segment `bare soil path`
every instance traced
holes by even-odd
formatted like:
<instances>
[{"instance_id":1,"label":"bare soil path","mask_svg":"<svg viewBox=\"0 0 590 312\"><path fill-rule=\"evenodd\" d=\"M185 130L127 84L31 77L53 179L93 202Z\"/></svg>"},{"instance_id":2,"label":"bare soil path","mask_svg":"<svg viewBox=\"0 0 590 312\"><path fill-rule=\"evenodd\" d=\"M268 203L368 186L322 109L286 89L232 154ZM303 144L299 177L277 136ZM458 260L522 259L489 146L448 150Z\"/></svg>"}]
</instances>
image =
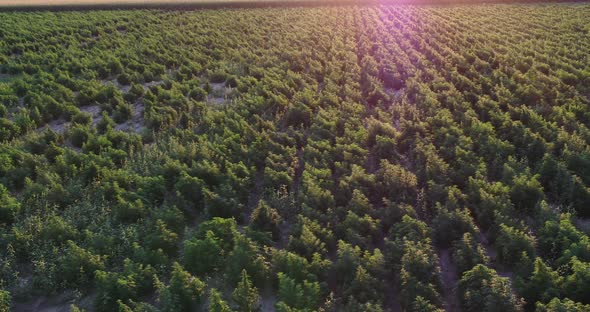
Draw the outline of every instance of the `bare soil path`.
<instances>
[{"instance_id":1,"label":"bare soil path","mask_svg":"<svg viewBox=\"0 0 590 312\"><path fill-rule=\"evenodd\" d=\"M451 252L450 248L438 249L439 264L441 268L441 280L443 288L443 293L445 305L445 311L450 312L459 311L459 302L458 297L456 292L457 288L458 278L458 273L456 265L453 262L451 258Z\"/></svg>"}]
</instances>

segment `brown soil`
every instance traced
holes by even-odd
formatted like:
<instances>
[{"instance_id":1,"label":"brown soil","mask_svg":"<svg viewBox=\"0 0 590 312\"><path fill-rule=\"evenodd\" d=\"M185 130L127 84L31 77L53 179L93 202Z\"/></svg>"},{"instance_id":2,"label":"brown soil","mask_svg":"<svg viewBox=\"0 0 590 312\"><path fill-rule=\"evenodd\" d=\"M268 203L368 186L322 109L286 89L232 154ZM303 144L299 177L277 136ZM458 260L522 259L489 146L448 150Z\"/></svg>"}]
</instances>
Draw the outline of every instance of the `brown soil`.
<instances>
[{"instance_id":1,"label":"brown soil","mask_svg":"<svg viewBox=\"0 0 590 312\"><path fill-rule=\"evenodd\" d=\"M94 126L100 121L101 117L101 110L99 106L97 105L88 105L90 106L85 106L80 108L81 111L92 115L92 125Z\"/></svg>"},{"instance_id":2,"label":"brown soil","mask_svg":"<svg viewBox=\"0 0 590 312\"><path fill-rule=\"evenodd\" d=\"M49 297L50 296L41 296L26 302L18 302L13 305L14 311L31 312L67 312L71 311L71 305L74 304L80 307L84 308L88 311L92 311L92 303L94 300L95 294L78 299L77 299L73 290L67 290L61 294Z\"/></svg>"},{"instance_id":3,"label":"brown soil","mask_svg":"<svg viewBox=\"0 0 590 312\"><path fill-rule=\"evenodd\" d=\"M143 120L143 115L144 107L143 102L139 101L134 103L132 116L130 120L126 122L115 126L115 130L127 132L131 131L137 133L139 133L143 128L142 122Z\"/></svg>"},{"instance_id":4,"label":"brown soil","mask_svg":"<svg viewBox=\"0 0 590 312\"><path fill-rule=\"evenodd\" d=\"M451 252L449 248L447 248L438 250L439 262L441 269L441 279L443 287L443 293L445 304L445 310L448 312L459 311L459 304L458 297L456 292L458 280L458 272L456 266L453 262L451 258Z\"/></svg>"},{"instance_id":5,"label":"brown soil","mask_svg":"<svg viewBox=\"0 0 590 312\"><path fill-rule=\"evenodd\" d=\"M590 218L586 219L579 218L575 220L575 224L578 229L586 233L590 233Z\"/></svg>"},{"instance_id":6,"label":"brown soil","mask_svg":"<svg viewBox=\"0 0 590 312\"><path fill-rule=\"evenodd\" d=\"M71 123L63 119L57 119L59 120L54 120L47 124L37 129L40 132L42 132L49 128L53 131L58 134L64 134L67 128L70 124Z\"/></svg>"}]
</instances>

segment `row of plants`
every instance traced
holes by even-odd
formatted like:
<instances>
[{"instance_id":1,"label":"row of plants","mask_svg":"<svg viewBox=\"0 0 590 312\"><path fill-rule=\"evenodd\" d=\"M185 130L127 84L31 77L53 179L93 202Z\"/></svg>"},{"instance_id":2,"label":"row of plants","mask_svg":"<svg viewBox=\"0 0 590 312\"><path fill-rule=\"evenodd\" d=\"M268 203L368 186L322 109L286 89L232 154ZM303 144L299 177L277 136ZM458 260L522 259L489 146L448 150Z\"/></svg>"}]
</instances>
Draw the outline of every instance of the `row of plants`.
<instances>
[{"instance_id":1,"label":"row of plants","mask_svg":"<svg viewBox=\"0 0 590 312\"><path fill-rule=\"evenodd\" d=\"M590 244L587 224L590 199L589 101L590 69L588 61L590 6L579 4L545 5L491 5L442 7L385 5L185 11L147 10L0 14L0 247L0 309L21 308L41 296L71 293L72 310L125 311L250 311L273 308L279 311L441 311L445 309L468 311L588 311L590 282Z\"/></svg>"}]
</instances>

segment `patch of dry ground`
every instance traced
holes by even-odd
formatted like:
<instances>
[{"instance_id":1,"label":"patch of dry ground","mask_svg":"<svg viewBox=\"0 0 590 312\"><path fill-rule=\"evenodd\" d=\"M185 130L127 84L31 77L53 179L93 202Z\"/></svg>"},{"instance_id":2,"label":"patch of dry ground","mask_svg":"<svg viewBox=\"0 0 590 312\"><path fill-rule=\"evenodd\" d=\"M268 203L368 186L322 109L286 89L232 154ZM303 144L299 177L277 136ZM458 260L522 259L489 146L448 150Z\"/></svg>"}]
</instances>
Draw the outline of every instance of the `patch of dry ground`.
<instances>
[{"instance_id":1,"label":"patch of dry ground","mask_svg":"<svg viewBox=\"0 0 590 312\"><path fill-rule=\"evenodd\" d=\"M578 229L586 233L590 233L590 218L586 219L580 218L576 218L575 223Z\"/></svg>"},{"instance_id":2,"label":"patch of dry ground","mask_svg":"<svg viewBox=\"0 0 590 312\"><path fill-rule=\"evenodd\" d=\"M133 104L133 112L131 117L128 121L115 125L115 130L126 132L132 132L139 133L144 129L143 120L144 105L141 98ZM210 83L212 91L208 96L207 102L211 104L223 104L227 102L234 92L235 88L226 87L224 83ZM42 132L49 129L59 134L64 134L67 130L71 123L62 118L54 120L43 126L38 128L37 131ZM92 126L96 126L102 118L100 105L89 105L80 108L81 111L92 115ZM119 83L115 77L110 79L100 80L103 85L112 84L123 93L128 93L131 86L126 86ZM159 80L143 83L141 84L146 91L152 87L164 84L164 80ZM23 98L19 98L19 107L24 106ZM173 73L170 69L167 73L169 75Z\"/></svg>"},{"instance_id":3,"label":"patch of dry ground","mask_svg":"<svg viewBox=\"0 0 590 312\"><path fill-rule=\"evenodd\" d=\"M99 106L97 105L90 105L88 106L80 107L80 110L83 112L88 113L92 115L92 125L94 126L100 121L101 117L101 110Z\"/></svg>"},{"instance_id":4,"label":"patch of dry ground","mask_svg":"<svg viewBox=\"0 0 590 312\"><path fill-rule=\"evenodd\" d=\"M80 307L88 309L92 309L92 304L97 294L93 294L82 298L78 298L75 292L71 290L68 290L58 295L50 297L44 296L38 297L29 301L19 303L18 301L13 307L14 311L31 312L67 312L71 311L71 305L75 304Z\"/></svg>"},{"instance_id":5,"label":"patch of dry ground","mask_svg":"<svg viewBox=\"0 0 590 312\"><path fill-rule=\"evenodd\" d=\"M64 134L67 128L70 124L70 122L60 118L61 119L54 120L43 126L39 128L38 129L39 132L42 132L49 128L54 132L58 134Z\"/></svg>"},{"instance_id":6,"label":"patch of dry ground","mask_svg":"<svg viewBox=\"0 0 590 312\"><path fill-rule=\"evenodd\" d=\"M121 124L115 125L115 130L126 132L133 131L131 132L139 133L143 128L143 116L144 106L141 101L136 101L133 105L132 117L127 121Z\"/></svg>"},{"instance_id":7,"label":"patch of dry ground","mask_svg":"<svg viewBox=\"0 0 590 312\"><path fill-rule=\"evenodd\" d=\"M459 307L459 303L457 293L456 293L458 281L458 272L456 266L453 262L451 258L451 252L450 248L439 249L438 253L440 268L441 266L441 276L443 287L443 293L445 300L445 310L448 312L458 311Z\"/></svg>"}]
</instances>

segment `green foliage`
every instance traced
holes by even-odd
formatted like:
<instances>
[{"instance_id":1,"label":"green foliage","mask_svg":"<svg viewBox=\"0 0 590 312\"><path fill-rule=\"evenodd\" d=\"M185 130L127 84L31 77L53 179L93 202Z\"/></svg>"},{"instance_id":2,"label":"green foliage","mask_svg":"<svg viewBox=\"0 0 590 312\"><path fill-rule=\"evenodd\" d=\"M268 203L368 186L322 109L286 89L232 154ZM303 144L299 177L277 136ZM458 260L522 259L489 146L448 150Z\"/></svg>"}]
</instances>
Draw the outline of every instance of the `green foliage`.
<instances>
[{"instance_id":1,"label":"green foliage","mask_svg":"<svg viewBox=\"0 0 590 312\"><path fill-rule=\"evenodd\" d=\"M528 304L533 305L538 302L545 303L549 302L552 299L560 296L560 292L561 278L558 273L554 271L544 263L542 259L536 258L534 265L534 269L529 280L525 282L523 289L521 291L523 297Z\"/></svg>"},{"instance_id":2,"label":"green foliage","mask_svg":"<svg viewBox=\"0 0 590 312\"><path fill-rule=\"evenodd\" d=\"M522 302L514 296L511 289L509 280L506 278L499 277L495 271L479 263L472 269L464 273L459 282L459 292L461 297L461 301L463 309L468 312L481 311L522 311Z\"/></svg>"},{"instance_id":3,"label":"green foliage","mask_svg":"<svg viewBox=\"0 0 590 312\"><path fill-rule=\"evenodd\" d=\"M1 291L0 289L0 312L9 312L11 309L11 296L10 292L7 291L2 289Z\"/></svg>"},{"instance_id":4,"label":"green foliage","mask_svg":"<svg viewBox=\"0 0 590 312\"><path fill-rule=\"evenodd\" d=\"M513 209L513 204L510 200L509 196L509 187L500 182L490 183L481 180L470 178L468 183L469 195L479 225L486 229L488 229L494 225L494 215L499 212L507 214L510 214Z\"/></svg>"},{"instance_id":5,"label":"green foliage","mask_svg":"<svg viewBox=\"0 0 590 312\"><path fill-rule=\"evenodd\" d=\"M69 134L69 138L73 146L80 148L87 142L90 136L87 129L86 129L82 127L73 127Z\"/></svg>"},{"instance_id":6,"label":"green foliage","mask_svg":"<svg viewBox=\"0 0 590 312\"><path fill-rule=\"evenodd\" d=\"M521 230L501 224L499 233L496 241L496 245L498 252L498 257L500 262L506 265L514 265L521 261L523 254L530 258L535 257L535 238Z\"/></svg>"},{"instance_id":7,"label":"green foliage","mask_svg":"<svg viewBox=\"0 0 590 312\"><path fill-rule=\"evenodd\" d=\"M95 271L100 270L104 268L104 260L100 255L96 255L85 249L77 245L73 241L69 240L66 243L66 248L59 260L59 277L67 286L79 286L86 285L91 281Z\"/></svg>"},{"instance_id":8,"label":"green foliage","mask_svg":"<svg viewBox=\"0 0 590 312\"><path fill-rule=\"evenodd\" d=\"M279 214L276 209L272 208L263 201L260 201L252 213L251 218L251 224L254 229L265 232L270 232L274 240L279 239L281 218Z\"/></svg>"},{"instance_id":9,"label":"green foliage","mask_svg":"<svg viewBox=\"0 0 590 312\"><path fill-rule=\"evenodd\" d=\"M320 290L318 282L310 282L306 280L300 283L297 282L293 279L281 272L278 273L279 287L278 285L277 307L286 306L282 308L277 308L278 311L286 308L297 309L303 311L314 311L319 303L320 297Z\"/></svg>"},{"instance_id":10,"label":"green foliage","mask_svg":"<svg viewBox=\"0 0 590 312\"><path fill-rule=\"evenodd\" d=\"M427 300L420 296L417 296L413 303L412 304L410 311L415 312L441 312L445 310L439 308L432 304Z\"/></svg>"},{"instance_id":11,"label":"green foliage","mask_svg":"<svg viewBox=\"0 0 590 312\"><path fill-rule=\"evenodd\" d=\"M253 286L252 282L251 282L246 270L242 270L241 278L233 292L232 297L237 306L239 311L250 312L258 311L260 306L260 299L257 288Z\"/></svg>"},{"instance_id":12,"label":"green foliage","mask_svg":"<svg viewBox=\"0 0 590 312\"><path fill-rule=\"evenodd\" d=\"M436 243L446 246L451 244L462 237L464 233L468 233L474 235L479 232L471 217L468 209L448 211L441 208L437 216L433 220L432 228L434 229L433 237L434 237Z\"/></svg>"},{"instance_id":13,"label":"green foliage","mask_svg":"<svg viewBox=\"0 0 590 312\"><path fill-rule=\"evenodd\" d=\"M421 297L437 305L440 304L441 299L438 292L441 287L439 278L440 268L438 265L438 259L428 245L420 242L416 243L411 241L406 241L404 248L404 252L401 260L400 277L400 285L402 306L410 308L414 302L415 298Z\"/></svg>"},{"instance_id":14,"label":"green foliage","mask_svg":"<svg viewBox=\"0 0 590 312\"><path fill-rule=\"evenodd\" d=\"M212 231L206 231L204 239L198 239L186 240L184 243L183 262L187 270L198 276L201 276L211 272L218 268L223 266L223 256L226 251L223 250L219 239L215 235Z\"/></svg>"},{"instance_id":15,"label":"green foliage","mask_svg":"<svg viewBox=\"0 0 590 312\"><path fill-rule=\"evenodd\" d=\"M175 255L177 251L178 239L178 234L168 228L168 225L164 221L160 219L156 219L153 225L150 225L151 228L148 229L147 233L144 238L146 246L153 250L161 250L169 255Z\"/></svg>"},{"instance_id":16,"label":"green foliage","mask_svg":"<svg viewBox=\"0 0 590 312\"><path fill-rule=\"evenodd\" d=\"M197 87L193 89L192 89L189 94L190 98L197 101L202 101L206 100L207 96L207 92L204 89Z\"/></svg>"},{"instance_id":17,"label":"green foliage","mask_svg":"<svg viewBox=\"0 0 590 312\"><path fill-rule=\"evenodd\" d=\"M233 248L238 237L237 225L235 219L213 218L212 220L204 222L200 224L197 233L197 237L205 237L208 232L212 232L215 237L219 238L222 250L228 251Z\"/></svg>"},{"instance_id":18,"label":"green foliage","mask_svg":"<svg viewBox=\"0 0 590 312\"><path fill-rule=\"evenodd\" d=\"M250 276L252 276L255 285L262 285L267 278L268 270L267 266L263 258L258 252L259 246L246 237L241 236L237 238L236 243L233 249L230 253L227 259L227 263L226 274L229 279L234 282L238 281L242 270L246 270Z\"/></svg>"},{"instance_id":19,"label":"green foliage","mask_svg":"<svg viewBox=\"0 0 590 312\"><path fill-rule=\"evenodd\" d=\"M588 46L588 4L455 6L457 7L375 5L237 10L106 10L0 13L0 289L0 306L6 310L73 291L73 305L90 307L83 298L95 298L94 309L129 311L258 310L263 299L276 298L278 311L382 311L395 308L397 297L404 311L440 311L442 307L452 308L451 295L457 294L465 310L586 310L590 253L587 218L590 214L590 134ZM457 292L453 287L454 266L462 278ZM514 288L487 266L512 279Z\"/></svg>"},{"instance_id":20,"label":"green foliage","mask_svg":"<svg viewBox=\"0 0 590 312\"><path fill-rule=\"evenodd\" d=\"M135 300L148 293L153 290L153 282L155 271L151 266L134 263L130 260L126 259L124 265L124 271L120 273L96 271L97 286L99 291L98 297L95 302L98 311L113 311L122 302L127 303L131 300Z\"/></svg>"},{"instance_id":21,"label":"green foliage","mask_svg":"<svg viewBox=\"0 0 590 312\"><path fill-rule=\"evenodd\" d=\"M312 263L305 258L291 252L281 250L273 253L273 265L274 263L273 271L277 273L282 272L293 278L298 281L302 281L306 279L312 280L316 278L312 272Z\"/></svg>"},{"instance_id":22,"label":"green foliage","mask_svg":"<svg viewBox=\"0 0 590 312\"><path fill-rule=\"evenodd\" d=\"M225 81L227 78L227 73L224 72L220 70L218 70L211 73L210 73L209 77L211 82L216 83L220 83L225 82Z\"/></svg>"},{"instance_id":23,"label":"green foliage","mask_svg":"<svg viewBox=\"0 0 590 312\"><path fill-rule=\"evenodd\" d=\"M309 126L312 112L310 108L306 105L302 103L297 103L289 108L286 114L285 119L287 126L299 127L300 126Z\"/></svg>"},{"instance_id":24,"label":"green foliage","mask_svg":"<svg viewBox=\"0 0 590 312\"><path fill-rule=\"evenodd\" d=\"M317 222L304 217L300 217L298 222L295 226L291 233L288 248L309 259L316 253L323 255L327 253L326 246L326 242L331 242L333 239L333 234L331 230L323 227Z\"/></svg>"},{"instance_id":25,"label":"green foliage","mask_svg":"<svg viewBox=\"0 0 590 312\"><path fill-rule=\"evenodd\" d=\"M590 261L590 241L589 237L576 228L571 221L572 216L568 214L564 214L559 216L559 220L550 220L546 221L538 233L539 241L539 248L544 256L557 265L564 265L568 263L571 258L575 256L584 261Z\"/></svg>"},{"instance_id":26,"label":"green foliage","mask_svg":"<svg viewBox=\"0 0 590 312\"><path fill-rule=\"evenodd\" d=\"M346 290L347 297L356 299L361 303L366 303L375 300L383 299L379 295L382 290L378 287L379 283L378 279L372 276L364 267L359 265L356 270L354 277L350 285Z\"/></svg>"},{"instance_id":27,"label":"green foliage","mask_svg":"<svg viewBox=\"0 0 590 312\"><path fill-rule=\"evenodd\" d=\"M229 306L223 299L221 295L216 289L212 288L210 291L209 298L209 306L208 311L211 312L230 312L232 311Z\"/></svg>"},{"instance_id":28,"label":"green foliage","mask_svg":"<svg viewBox=\"0 0 590 312\"><path fill-rule=\"evenodd\" d=\"M174 263L172 267L172 275L168 285L159 284L158 288L159 294L159 301L161 302L163 311L194 311L202 301L204 295L206 284L200 280L184 270L178 263Z\"/></svg>"},{"instance_id":29,"label":"green foliage","mask_svg":"<svg viewBox=\"0 0 590 312\"><path fill-rule=\"evenodd\" d=\"M400 263L404 247L407 242L419 242L425 240L429 242L430 232L428 226L423 222L406 215L402 217L402 221L393 226L390 231L389 236L385 242L386 248L386 256L389 264L394 266Z\"/></svg>"},{"instance_id":30,"label":"green foliage","mask_svg":"<svg viewBox=\"0 0 590 312\"><path fill-rule=\"evenodd\" d=\"M538 180L538 176L519 175L514 177L510 194L511 199L517 209L528 211L531 211L538 202L544 198L544 195L542 187Z\"/></svg>"},{"instance_id":31,"label":"green foliage","mask_svg":"<svg viewBox=\"0 0 590 312\"><path fill-rule=\"evenodd\" d=\"M538 302L536 306L536 311L541 312L585 312L590 311L590 305L586 305L578 303L566 298L562 300L557 298L553 298L549 303L545 304Z\"/></svg>"},{"instance_id":32,"label":"green foliage","mask_svg":"<svg viewBox=\"0 0 590 312\"><path fill-rule=\"evenodd\" d=\"M362 217L357 215L352 211L348 211L346 217L338 229L338 232L344 232L343 235L347 241L359 246L368 247L370 244L379 233L379 222L374 219L370 216L366 214Z\"/></svg>"},{"instance_id":33,"label":"green foliage","mask_svg":"<svg viewBox=\"0 0 590 312\"><path fill-rule=\"evenodd\" d=\"M590 262L583 262L579 260L575 257L573 257L570 262L569 265L571 272L564 280L564 286L563 284L564 292L567 297L577 302L580 302L586 304L590 304L590 299L587 295L587 290L590 285Z\"/></svg>"},{"instance_id":34,"label":"green foliage","mask_svg":"<svg viewBox=\"0 0 590 312\"><path fill-rule=\"evenodd\" d=\"M458 240L453 243L452 252L453 261L454 261L457 267L459 274L469 270L479 263L485 265L489 262L489 258L486 254L484 249L481 245L477 243L471 233L465 233L462 238L463 239Z\"/></svg>"},{"instance_id":35,"label":"green foliage","mask_svg":"<svg viewBox=\"0 0 590 312\"><path fill-rule=\"evenodd\" d=\"M0 184L0 224L11 224L15 219L16 215L20 209L20 203L14 198L10 195L8 191L4 185Z\"/></svg>"},{"instance_id":36,"label":"green foliage","mask_svg":"<svg viewBox=\"0 0 590 312\"><path fill-rule=\"evenodd\" d=\"M118 303L118 311L129 312L155 312L159 311L157 308L150 304L143 302L139 303L132 301L128 303L123 303L123 302L119 300ZM73 312L75 311L74 309Z\"/></svg>"},{"instance_id":37,"label":"green foliage","mask_svg":"<svg viewBox=\"0 0 590 312\"><path fill-rule=\"evenodd\" d=\"M379 188L383 197L385 197L391 200L400 201L410 200L416 195L417 180L415 175L398 165L392 164L385 160L382 160L380 164L380 168L377 175L379 182L380 180Z\"/></svg>"}]
</instances>

